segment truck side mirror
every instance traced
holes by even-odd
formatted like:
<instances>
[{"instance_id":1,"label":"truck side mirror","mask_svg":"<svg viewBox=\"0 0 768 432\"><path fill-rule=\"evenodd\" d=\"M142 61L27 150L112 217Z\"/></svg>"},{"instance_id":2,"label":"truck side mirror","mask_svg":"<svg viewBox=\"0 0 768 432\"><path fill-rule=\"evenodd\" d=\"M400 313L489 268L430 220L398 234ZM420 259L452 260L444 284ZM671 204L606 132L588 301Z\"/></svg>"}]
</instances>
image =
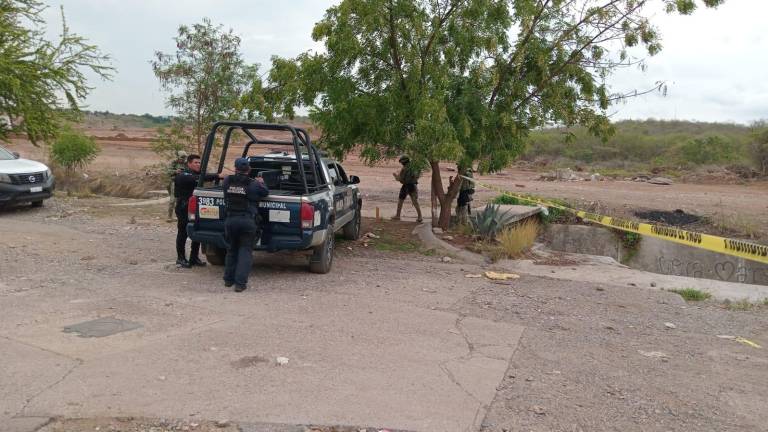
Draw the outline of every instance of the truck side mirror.
<instances>
[{"instance_id":1,"label":"truck side mirror","mask_svg":"<svg viewBox=\"0 0 768 432\"><path fill-rule=\"evenodd\" d=\"M351 184L359 184L360 182L360 178L357 176L351 175L349 178Z\"/></svg>"},{"instance_id":2,"label":"truck side mirror","mask_svg":"<svg viewBox=\"0 0 768 432\"><path fill-rule=\"evenodd\" d=\"M13 156L17 159L21 158L20 157L20 153L15 151L11 153L13 154Z\"/></svg>"}]
</instances>

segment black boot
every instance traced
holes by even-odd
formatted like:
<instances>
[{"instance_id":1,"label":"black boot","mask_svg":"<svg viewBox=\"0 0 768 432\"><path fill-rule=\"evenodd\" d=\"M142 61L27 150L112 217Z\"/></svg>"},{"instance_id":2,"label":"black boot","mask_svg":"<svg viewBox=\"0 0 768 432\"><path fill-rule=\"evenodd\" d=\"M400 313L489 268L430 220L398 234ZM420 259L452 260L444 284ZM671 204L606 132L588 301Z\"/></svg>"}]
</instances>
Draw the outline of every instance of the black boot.
<instances>
[{"instance_id":1,"label":"black boot","mask_svg":"<svg viewBox=\"0 0 768 432\"><path fill-rule=\"evenodd\" d=\"M236 284L235 287L234 291L237 292L241 292L247 289L247 285Z\"/></svg>"},{"instance_id":2,"label":"black boot","mask_svg":"<svg viewBox=\"0 0 768 432\"><path fill-rule=\"evenodd\" d=\"M182 268L191 268L191 266L190 262L183 257L178 257L176 263L177 267Z\"/></svg>"},{"instance_id":3,"label":"black boot","mask_svg":"<svg viewBox=\"0 0 768 432\"><path fill-rule=\"evenodd\" d=\"M202 267L207 265L207 263L200 260L200 258L195 256L195 257L190 258L189 262L190 266L198 266Z\"/></svg>"}]
</instances>

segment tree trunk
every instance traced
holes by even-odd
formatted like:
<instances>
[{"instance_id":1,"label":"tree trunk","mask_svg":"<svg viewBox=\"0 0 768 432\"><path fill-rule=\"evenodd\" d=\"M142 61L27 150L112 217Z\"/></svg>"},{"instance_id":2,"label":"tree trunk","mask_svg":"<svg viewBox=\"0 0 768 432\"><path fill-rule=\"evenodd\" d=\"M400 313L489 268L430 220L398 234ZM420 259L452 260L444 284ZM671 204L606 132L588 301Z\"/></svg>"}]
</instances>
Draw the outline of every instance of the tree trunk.
<instances>
[{"instance_id":1,"label":"tree trunk","mask_svg":"<svg viewBox=\"0 0 768 432\"><path fill-rule=\"evenodd\" d=\"M452 207L459 193L461 184L461 180L458 176L450 179L447 192L444 190L441 175L439 161L430 161L432 175L431 180L432 193L438 200L440 207L439 217L436 225L446 231L450 225Z\"/></svg>"}]
</instances>

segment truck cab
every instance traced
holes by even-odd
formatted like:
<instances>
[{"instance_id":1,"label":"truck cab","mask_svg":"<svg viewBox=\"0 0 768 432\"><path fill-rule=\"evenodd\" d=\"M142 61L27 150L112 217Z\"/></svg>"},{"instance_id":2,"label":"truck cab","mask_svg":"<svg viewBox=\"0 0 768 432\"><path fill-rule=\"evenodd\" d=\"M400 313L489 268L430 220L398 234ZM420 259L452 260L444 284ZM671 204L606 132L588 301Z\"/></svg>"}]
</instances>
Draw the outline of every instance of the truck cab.
<instances>
[{"instance_id":1,"label":"truck cab","mask_svg":"<svg viewBox=\"0 0 768 432\"><path fill-rule=\"evenodd\" d=\"M258 224L262 229L254 250L270 252L285 251L305 252L309 257L309 270L316 273L328 273L332 268L335 233L340 232L348 239L357 239L360 235L362 201L358 187L359 177L347 175L340 163L325 157L313 146L306 131L292 126L244 122L218 122L209 134L201 163L201 179L188 204L189 222L187 229L190 239L201 242L208 261L215 265L223 265L227 243L224 233L224 221L227 213L221 181L205 182L205 174L222 172L226 164L238 157L246 157L251 168L249 176L253 178L260 177L269 189L269 195L259 203ZM214 157L214 143L221 141L220 154Z\"/></svg>"}]
</instances>

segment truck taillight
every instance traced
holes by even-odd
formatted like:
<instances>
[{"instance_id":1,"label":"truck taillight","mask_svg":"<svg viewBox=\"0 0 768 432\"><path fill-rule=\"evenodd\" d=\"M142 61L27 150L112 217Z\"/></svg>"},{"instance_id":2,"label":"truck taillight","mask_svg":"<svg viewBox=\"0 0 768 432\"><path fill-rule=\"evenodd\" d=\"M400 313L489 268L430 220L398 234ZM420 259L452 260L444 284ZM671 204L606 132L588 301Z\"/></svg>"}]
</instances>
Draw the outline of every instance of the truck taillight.
<instances>
[{"instance_id":1,"label":"truck taillight","mask_svg":"<svg viewBox=\"0 0 768 432\"><path fill-rule=\"evenodd\" d=\"M301 225L302 229L308 229L313 228L314 224L314 205L307 203L301 203L300 214Z\"/></svg>"},{"instance_id":2,"label":"truck taillight","mask_svg":"<svg viewBox=\"0 0 768 432\"><path fill-rule=\"evenodd\" d=\"M191 221L195 221L196 219L197 205L197 196L193 196L189 198L188 202L188 206L187 210L188 214L188 220Z\"/></svg>"}]
</instances>

